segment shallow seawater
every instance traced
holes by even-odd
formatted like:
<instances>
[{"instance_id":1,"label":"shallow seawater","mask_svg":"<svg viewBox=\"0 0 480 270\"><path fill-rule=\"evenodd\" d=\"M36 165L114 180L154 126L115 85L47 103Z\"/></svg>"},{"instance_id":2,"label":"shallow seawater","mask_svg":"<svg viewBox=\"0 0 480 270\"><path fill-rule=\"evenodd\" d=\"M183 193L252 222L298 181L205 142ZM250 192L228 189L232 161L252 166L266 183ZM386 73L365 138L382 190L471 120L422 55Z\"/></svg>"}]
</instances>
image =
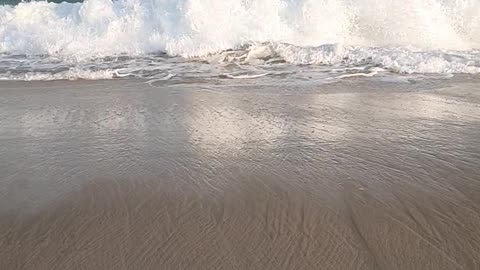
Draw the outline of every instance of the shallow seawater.
<instances>
[{"instance_id":1,"label":"shallow seawater","mask_svg":"<svg viewBox=\"0 0 480 270\"><path fill-rule=\"evenodd\" d=\"M0 269L159 269L327 269L430 269L435 270L480 269L480 2L476 0L88 0L76 3L56 1L31 1L0 6Z\"/></svg>"},{"instance_id":2,"label":"shallow seawater","mask_svg":"<svg viewBox=\"0 0 480 270\"><path fill-rule=\"evenodd\" d=\"M217 82L184 84L148 83L146 79L125 79L89 81L0 82L0 233L0 269L158 269L159 264L170 269L370 269L478 269L480 249L480 84L476 76L460 75L447 79L394 81L357 77L330 84L258 84L267 77L250 80L221 79Z\"/></svg>"},{"instance_id":3,"label":"shallow seawater","mask_svg":"<svg viewBox=\"0 0 480 270\"><path fill-rule=\"evenodd\" d=\"M447 79L456 76L463 76L462 73L399 73L372 63L350 64L342 63L326 65L301 65L289 63L279 58L275 58L253 64L237 61L217 61L217 55L206 58L190 58L174 57L163 54L148 54L150 55L132 57L124 55L78 60L73 58L46 56L4 55L0 57L0 80L46 81L55 80L71 80L84 79L91 80L123 78L134 78L146 80L150 83L165 84L192 83L202 83L215 85L219 83L246 84L256 83L261 84L303 84L316 83L321 84L337 82L351 79L356 77L369 78L374 81L380 81L403 82L411 80L416 81L426 79ZM475 73L470 74L475 77Z\"/></svg>"}]
</instances>

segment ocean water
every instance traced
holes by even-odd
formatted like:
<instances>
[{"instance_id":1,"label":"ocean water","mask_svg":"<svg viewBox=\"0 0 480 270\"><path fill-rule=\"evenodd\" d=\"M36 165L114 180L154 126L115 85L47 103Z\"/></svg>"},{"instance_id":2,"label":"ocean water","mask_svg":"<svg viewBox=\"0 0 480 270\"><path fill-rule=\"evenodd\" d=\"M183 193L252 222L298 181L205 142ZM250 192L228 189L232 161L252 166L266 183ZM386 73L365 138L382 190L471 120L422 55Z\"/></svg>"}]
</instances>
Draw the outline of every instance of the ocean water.
<instances>
[{"instance_id":1,"label":"ocean water","mask_svg":"<svg viewBox=\"0 0 480 270\"><path fill-rule=\"evenodd\" d=\"M151 83L170 82L215 82L249 80L258 83L291 83L312 82L321 83L349 79L360 76L375 79L400 80L422 78L448 78L461 74L480 74L480 1L476 0L113 0L87 0L82 2L4 1L0 8L0 80L37 80L142 78Z\"/></svg>"}]
</instances>

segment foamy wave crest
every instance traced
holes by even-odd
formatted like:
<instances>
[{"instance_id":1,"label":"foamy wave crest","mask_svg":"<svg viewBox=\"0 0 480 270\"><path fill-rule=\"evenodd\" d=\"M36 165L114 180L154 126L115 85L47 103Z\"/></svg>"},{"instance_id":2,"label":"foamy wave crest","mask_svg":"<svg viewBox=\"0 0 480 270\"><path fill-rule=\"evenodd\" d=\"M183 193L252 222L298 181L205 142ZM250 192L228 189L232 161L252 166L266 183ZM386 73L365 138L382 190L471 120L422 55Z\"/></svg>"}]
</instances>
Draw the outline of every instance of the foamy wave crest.
<instances>
[{"instance_id":1,"label":"foamy wave crest","mask_svg":"<svg viewBox=\"0 0 480 270\"><path fill-rule=\"evenodd\" d=\"M4 73L0 73L0 80L9 80L32 81L41 81L64 80L77 80L81 79L86 80L93 80L112 79L116 75L114 71L107 70L97 71L91 71L79 69L70 69L68 70L54 73L50 72L27 72L19 74Z\"/></svg>"},{"instance_id":2,"label":"foamy wave crest","mask_svg":"<svg viewBox=\"0 0 480 270\"><path fill-rule=\"evenodd\" d=\"M318 47L312 47L308 48L282 44L276 46L275 50L282 58L291 63L308 65L313 64L359 66L365 65L374 66L380 66L392 72L399 73L480 73L480 51L476 50L465 52L447 52L439 50L431 51L418 51L402 48L370 48L351 46L326 45Z\"/></svg>"},{"instance_id":3,"label":"foamy wave crest","mask_svg":"<svg viewBox=\"0 0 480 270\"><path fill-rule=\"evenodd\" d=\"M251 0L87 0L82 3L59 3L35 2L21 3L15 6L0 6L0 53L6 55L46 55L83 61L89 59L120 55L132 57L162 52L172 56L181 56L186 58L223 59L235 59L252 64L276 63L275 58L294 64L332 64L357 65L363 63L380 66L390 71L404 73L479 73L478 51L480 43L480 2L475 0ZM241 56L229 53L233 51L242 50Z\"/></svg>"}]
</instances>

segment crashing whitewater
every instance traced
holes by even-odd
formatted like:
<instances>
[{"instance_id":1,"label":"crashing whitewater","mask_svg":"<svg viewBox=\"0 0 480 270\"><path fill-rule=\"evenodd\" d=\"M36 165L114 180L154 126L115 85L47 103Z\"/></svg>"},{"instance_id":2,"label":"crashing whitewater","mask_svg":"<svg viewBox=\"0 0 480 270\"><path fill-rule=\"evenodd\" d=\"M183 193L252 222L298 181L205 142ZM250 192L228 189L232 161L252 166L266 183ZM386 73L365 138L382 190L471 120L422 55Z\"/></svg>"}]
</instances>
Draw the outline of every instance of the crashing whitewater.
<instances>
[{"instance_id":1,"label":"crashing whitewater","mask_svg":"<svg viewBox=\"0 0 480 270\"><path fill-rule=\"evenodd\" d=\"M144 75L153 76L155 70L161 70L165 76L165 57L181 57L182 61L199 60L214 64L235 63L241 65L261 66L288 65L306 65L329 66L333 68L367 68L370 75L382 70L396 74L427 73L447 74L480 72L480 2L475 0L243 0L88 0L81 3L63 3L31 2L10 6L0 6L0 78L5 79L35 80L71 78L108 78L117 76Z\"/></svg>"}]
</instances>

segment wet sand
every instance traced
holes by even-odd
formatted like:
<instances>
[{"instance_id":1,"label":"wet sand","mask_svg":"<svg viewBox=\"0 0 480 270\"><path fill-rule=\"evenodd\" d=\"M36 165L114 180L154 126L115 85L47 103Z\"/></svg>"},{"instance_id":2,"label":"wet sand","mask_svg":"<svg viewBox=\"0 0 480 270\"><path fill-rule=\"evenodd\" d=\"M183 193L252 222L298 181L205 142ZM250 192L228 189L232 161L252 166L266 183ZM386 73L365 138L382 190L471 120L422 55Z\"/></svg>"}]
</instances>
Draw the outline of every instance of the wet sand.
<instances>
[{"instance_id":1,"label":"wet sand","mask_svg":"<svg viewBox=\"0 0 480 270\"><path fill-rule=\"evenodd\" d=\"M226 87L175 85L154 87L138 81L124 80L88 82L0 83L0 269L10 270L95 269L309 269L480 269L480 83L421 84L377 83L354 79L341 83L312 87Z\"/></svg>"}]
</instances>

